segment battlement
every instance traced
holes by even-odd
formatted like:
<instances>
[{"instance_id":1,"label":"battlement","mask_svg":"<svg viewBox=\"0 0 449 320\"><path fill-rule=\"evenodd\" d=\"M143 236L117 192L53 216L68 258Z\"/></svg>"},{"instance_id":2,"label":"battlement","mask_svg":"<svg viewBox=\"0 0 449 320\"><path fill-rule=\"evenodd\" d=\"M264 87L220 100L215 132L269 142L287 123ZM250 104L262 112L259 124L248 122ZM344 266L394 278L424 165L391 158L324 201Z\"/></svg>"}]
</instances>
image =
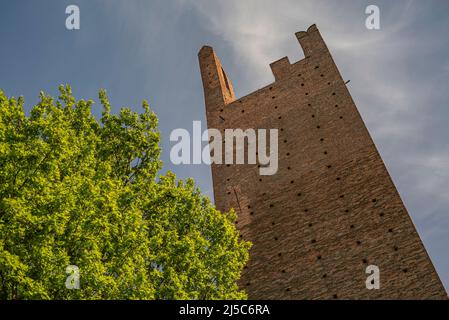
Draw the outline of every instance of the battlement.
<instances>
[{"instance_id":1,"label":"battlement","mask_svg":"<svg viewBox=\"0 0 449 320\"><path fill-rule=\"evenodd\" d=\"M224 70L219 59L211 46L203 46L198 54L200 63L200 66L204 89L208 93L205 97L207 103L219 106L227 104L235 100L234 92L231 83Z\"/></svg>"},{"instance_id":2,"label":"battlement","mask_svg":"<svg viewBox=\"0 0 449 320\"><path fill-rule=\"evenodd\" d=\"M291 72L291 64L287 56L282 58L270 64L271 69L276 81L280 81L283 77L290 74Z\"/></svg>"},{"instance_id":3,"label":"battlement","mask_svg":"<svg viewBox=\"0 0 449 320\"><path fill-rule=\"evenodd\" d=\"M316 55L324 54L328 54L329 51L316 25L310 26L307 31L300 31L294 34L299 42L303 50L306 59L312 57Z\"/></svg>"},{"instance_id":4,"label":"battlement","mask_svg":"<svg viewBox=\"0 0 449 320\"><path fill-rule=\"evenodd\" d=\"M209 107L220 108L226 105L233 103L236 99L233 90L232 84L215 52L211 46L203 46L199 52L199 57L201 73L203 81L204 91L206 94L205 99L210 102L205 104ZM293 76L302 73L313 60L318 61L324 58L332 59L325 43L315 23L305 31L297 32L295 35L304 53L305 58L294 63L290 63L288 57L284 57L270 64L271 69L275 79L275 83L280 82Z\"/></svg>"},{"instance_id":5,"label":"battlement","mask_svg":"<svg viewBox=\"0 0 449 320\"><path fill-rule=\"evenodd\" d=\"M294 34L299 42L304 53L305 58L293 64L290 63L288 57L284 57L270 64L276 82L289 77L298 72L301 72L301 69L306 67L307 59L316 58L320 58L324 56L330 57L330 55L326 45L316 25L310 26L307 31L301 31Z\"/></svg>"}]
</instances>

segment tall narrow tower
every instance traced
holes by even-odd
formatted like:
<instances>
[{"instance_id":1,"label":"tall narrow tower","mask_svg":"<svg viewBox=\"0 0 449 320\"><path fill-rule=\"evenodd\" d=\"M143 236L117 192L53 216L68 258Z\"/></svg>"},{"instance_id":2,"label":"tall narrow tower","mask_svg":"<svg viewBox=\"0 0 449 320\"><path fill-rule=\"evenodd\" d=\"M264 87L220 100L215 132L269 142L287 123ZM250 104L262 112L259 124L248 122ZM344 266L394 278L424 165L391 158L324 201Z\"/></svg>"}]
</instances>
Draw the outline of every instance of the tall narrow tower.
<instances>
[{"instance_id":1,"label":"tall narrow tower","mask_svg":"<svg viewBox=\"0 0 449 320\"><path fill-rule=\"evenodd\" d=\"M304 52L305 58L293 64L285 57L271 64L275 82L236 101L231 84L212 48L205 46L198 53L204 89L208 126L223 131L227 129L279 129L279 170L273 176L260 176L257 165L212 165L212 171L216 206L221 210L235 209L238 214L237 226L243 237L253 243L248 264L244 271L239 285L246 290L250 299L394 299L425 298L446 299L447 295L409 216L339 72L316 26L312 25L307 32L297 32L296 36ZM380 288L368 290L366 284L366 268L372 264L380 269Z\"/></svg>"}]
</instances>

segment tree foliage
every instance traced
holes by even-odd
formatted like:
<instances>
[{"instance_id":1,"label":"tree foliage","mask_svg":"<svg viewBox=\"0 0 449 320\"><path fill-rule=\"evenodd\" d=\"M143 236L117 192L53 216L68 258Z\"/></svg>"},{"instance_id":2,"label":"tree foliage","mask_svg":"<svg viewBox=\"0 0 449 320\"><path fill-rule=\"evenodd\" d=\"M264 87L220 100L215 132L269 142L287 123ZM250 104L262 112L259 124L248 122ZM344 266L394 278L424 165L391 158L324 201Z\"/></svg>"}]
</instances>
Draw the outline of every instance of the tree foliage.
<instances>
[{"instance_id":1,"label":"tree foliage","mask_svg":"<svg viewBox=\"0 0 449 320\"><path fill-rule=\"evenodd\" d=\"M157 118L144 100L143 106L144 112L140 114L123 107L118 115L113 115L105 91L100 91L99 97L104 109L99 122L91 113L92 101L75 100L69 86L61 86L57 101L41 92L39 103L26 115L23 99L9 98L0 90L0 299L245 299L245 293L239 290L236 283L248 258L249 243L240 240L233 223L236 217L234 212L220 213L199 190L192 180L180 181L171 173L158 177L161 166ZM67 265L76 265L80 272L80 290L66 288Z\"/></svg>"}]
</instances>

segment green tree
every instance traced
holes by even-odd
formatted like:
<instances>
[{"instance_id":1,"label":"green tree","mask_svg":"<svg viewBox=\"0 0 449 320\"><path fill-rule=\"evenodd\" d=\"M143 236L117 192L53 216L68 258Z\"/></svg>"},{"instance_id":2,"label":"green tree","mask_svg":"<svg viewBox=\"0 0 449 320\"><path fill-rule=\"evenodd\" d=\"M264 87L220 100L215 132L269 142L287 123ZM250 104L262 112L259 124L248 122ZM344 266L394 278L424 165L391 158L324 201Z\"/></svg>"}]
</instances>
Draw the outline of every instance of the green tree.
<instances>
[{"instance_id":1,"label":"green tree","mask_svg":"<svg viewBox=\"0 0 449 320\"><path fill-rule=\"evenodd\" d=\"M236 283L248 258L249 242L241 241L233 223L237 217L234 212L220 213L190 180L178 181L173 173L158 177L161 167L157 118L144 100L143 106L144 112L140 114L123 107L118 115L113 115L105 91L100 91L99 97L104 109L99 122L91 113L92 101L74 100L69 86L61 86L59 100L41 93L40 102L31 109L29 115L25 114L23 98L9 98L0 90L0 299L245 299L245 293L237 288ZM76 265L80 272L80 290L66 288L67 265Z\"/></svg>"}]
</instances>

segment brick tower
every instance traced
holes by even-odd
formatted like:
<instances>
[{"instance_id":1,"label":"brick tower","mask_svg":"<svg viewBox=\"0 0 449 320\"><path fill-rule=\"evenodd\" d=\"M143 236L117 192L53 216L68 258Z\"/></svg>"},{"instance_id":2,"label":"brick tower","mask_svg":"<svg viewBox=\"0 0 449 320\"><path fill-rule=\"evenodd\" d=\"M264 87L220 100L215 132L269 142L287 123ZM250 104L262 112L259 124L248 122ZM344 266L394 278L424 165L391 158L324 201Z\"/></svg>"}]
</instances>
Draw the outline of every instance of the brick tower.
<instances>
[{"instance_id":1,"label":"brick tower","mask_svg":"<svg viewBox=\"0 0 449 320\"><path fill-rule=\"evenodd\" d=\"M245 289L250 299L446 299L447 295L409 216L339 72L316 26L312 25L307 32L297 32L296 36L304 52L305 58L293 64L285 57L271 64L275 82L239 99L235 98L232 86L212 48L205 45L198 54L204 90L208 127L221 130L234 128L279 129L279 169L275 175L261 177L257 165L212 165L215 202L219 210L235 209L238 215L237 226L243 237L253 243L248 264L245 268L239 285ZM365 272L368 265L377 265L380 270L380 290L368 290L365 283L368 276Z\"/></svg>"}]
</instances>

